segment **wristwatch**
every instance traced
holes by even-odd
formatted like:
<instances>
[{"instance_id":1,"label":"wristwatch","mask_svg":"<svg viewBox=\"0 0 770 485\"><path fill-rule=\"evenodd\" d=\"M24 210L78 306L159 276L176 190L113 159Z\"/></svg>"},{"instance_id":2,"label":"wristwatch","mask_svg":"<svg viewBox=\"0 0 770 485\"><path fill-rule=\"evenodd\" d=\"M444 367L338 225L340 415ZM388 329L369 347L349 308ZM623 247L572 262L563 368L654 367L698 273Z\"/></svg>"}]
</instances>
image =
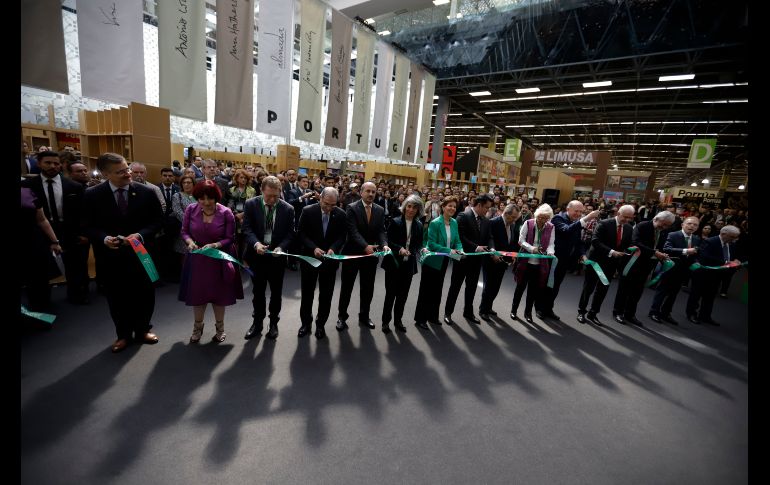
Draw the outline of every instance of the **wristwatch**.
<instances>
[{"instance_id":1,"label":"wristwatch","mask_svg":"<svg viewBox=\"0 0 770 485\"><path fill-rule=\"evenodd\" d=\"M50 242L50 245L59 245L60 243L60 241L59 240L55 240Z\"/></svg>"}]
</instances>

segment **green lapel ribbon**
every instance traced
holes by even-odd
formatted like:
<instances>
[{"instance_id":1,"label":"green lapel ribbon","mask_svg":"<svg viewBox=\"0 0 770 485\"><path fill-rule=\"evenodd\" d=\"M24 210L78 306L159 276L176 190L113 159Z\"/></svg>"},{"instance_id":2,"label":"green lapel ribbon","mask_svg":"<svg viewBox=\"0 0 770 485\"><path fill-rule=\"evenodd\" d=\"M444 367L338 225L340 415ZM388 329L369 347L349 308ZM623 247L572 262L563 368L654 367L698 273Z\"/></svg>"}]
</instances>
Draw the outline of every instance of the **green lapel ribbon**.
<instances>
[{"instance_id":1,"label":"green lapel ribbon","mask_svg":"<svg viewBox=\"0 0 770 485\"><path fill-rule=\"evenodd\" d=\"M667 259L660 262L661 267L660 271L644 286L649 287L653 286L658 283L658 282L664 274L675 266L675 264L671 259Z\"/></svg>"},{"instance_id":2,"label":"green lapel ribbon","mask_svg":"<svg viewBox=\"0 0 770 485\"><path fill-rule=\"evenodd\" d=\"M203 249L198 249L190 252L193 254L198 254L215 259L223 260L231 262L241 267L248 273L253 276L253 272L248 267L243 264L238 260L229 254L216 248L210 247Z\"/></svg>"},{"instance_id":3,"label":"green lapel ribbon","mask_svg":"<svg viewBox=\"0 0 770 485\"><path fill-rule=\"evenodd\" d=\"M638 259L640 254L641 254L641 250L635 246L627 248L626 253L631 254L631 258L623 270L622 275L626 276L632 267Z\"/></svg>"},{"instance_id":4,"label":"green lapel ribbon","mask_svg":"<svg viewBox=\"0 0 770 485\"><path fill-rule=\"evenodd\" d=\"M322 263L321 261L313 257L302 255L293 254L284 252L275 252L270 250L266 250L265 254L283 255L289 257L294 257L302 260L308 263L315 268L319 267Z\"/></svg>"},{"instance_id":5,"label":"green lapel ribbon","mask_svg":"<svg viewBox=\"0 0 770 485\"><path fill-rule=\"evenodd\" d=\"M150 279L153 283L159 280L159 275L151 257L144 246L139 240L138 238L127 238L132 248L139 259Z\"/></svg>"},{"instance_id":6,"label":"green lapel ribbon","mask_svg":"<svg viewBox=\"0 0 770 485\"><path fill-rule=\"evenodd\" d=\"M598 263L589 259L588 259L583 262L587 266L592 266L602 284L606 286L610 284L609 280Z\"/></svg>"},{"instance_id":7,"label":"green lapel ribbon","mask_svg":"<svg viewBox=\"0 0 770 485\"><path fill-rule=\"evenodd\" d=\"M23 305L21 305L21 313L27 316L44 322L50 324L56 319L56 315L38 312L34 312L30 311Z\"/></svg>"},{"instance_id":8,"label":"green lapel ribbon","mask_svg":"<svg viewBox=\"0 0 770 485\"><path fill-rule=\"evenodd\" d=\"M699 269L723 270L728 269L744 267L748 265L748 261L738 264L733 263L729 262L721 266L704 266L699 263L692 264L689 268L692 271Z\"/></svg>"}]
</instances>

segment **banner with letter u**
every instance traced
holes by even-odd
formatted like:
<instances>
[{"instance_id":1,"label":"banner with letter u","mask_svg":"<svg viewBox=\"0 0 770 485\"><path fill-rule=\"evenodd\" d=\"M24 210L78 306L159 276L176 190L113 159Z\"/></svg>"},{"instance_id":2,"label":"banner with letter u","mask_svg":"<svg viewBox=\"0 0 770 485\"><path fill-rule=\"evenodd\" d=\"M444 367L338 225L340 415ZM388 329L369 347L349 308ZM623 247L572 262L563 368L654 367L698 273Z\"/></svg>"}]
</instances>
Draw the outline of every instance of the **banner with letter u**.
<instances>
[{"instance_id":1,"label":"banner with letter u","mask_svg":"<svg viewBox=\"0 0 770 485\"><path fill-rule=\"evenodd\" d=\"M352 42L352 21L337 10L332 9L332 43L330 69L329 94L325 139L324 145L345 149L347 140L347 122L350 74Z\"/></svg>"},{"instance_id":2,"label":"banner with letter u","mask_svg":"<svg viewBox=\"0 0 770 485\"><path fill-rule=\"evenodd\" d=\"M294 37L294 3L281 0L261 0L259 14L257 85L257 131L283 137L290 137L291 119L291 101L293 74L292 60Z\"/></svg>"},{"instance_id":3,"label":"banner with letter u","mask_svg":"<svg viewBox=\"0 0 770 485\"><path fill-rule=\"evenodd\" d=\"M401 159L401 149L404 136L404 129L406 118L406 107L408 88L410 61L406 56L398 54L396 57L396 73L394 91L394 96L392 117L390 135L388 145L388 158Z\"/></svg>"},{"instance_id":4,"label":"banner with letter u","mask_svg":"<svg viewBox=\"0 0 770 485\"><path fill-rule=\"evenodd\" d=\"M253 44L254 0L219 0L216 5L217 17L217 37L215 123L249 130L253 130Z\"/></svg>"},{"instance_id":5,"label":"banner with letter u","mask_svg":"<svg viewBox=\"0 0 770 485\"><path fill-rule=\"evenodd\" d=\"M385 156L388 152L386 134L390 102L391 83L393 72L394 50L386 43L378 40L377 45L378 55L376 81L376 86L375 109L372 124L372 129L369 153L374 155Z\"/></svg>"},{"instance_id":6,"label":"banner with letter u","mask_svg":"<svg viewBox=\"0 0 770 485\"><path fill-rule=\"evenodd\" d=\"M325 5L317 0L301 0L300 58L300 81L295 135L296 139L318 144L321 139L321 120L324 91L323 80L323 70L325 27L326 21L325 17L326 11Z\"/></svg>"},{"instance_id":7,"label":"banner with letter u","mask_svg":"<svg viewBox=\"0 0 770 485\"><path fill-rule=\"evenodd\" d=\"M426 73L424 76L424 85L422 99L422 110L420 126L420 133L417 157L417 161L423 164L427 162L430 140L430 130L432 122L433 100L435 90L436 76Z\"/></svg>"},{"instance_id":8,"label":"banner with letter u","mask_svg":"<svg viewBox=\"0 0 770 485\"><path fill-rule=\"evenodd\" d=\"M370 110L371 106L371 95L373 75L375 36L366 32L361 28L357 28L357 53L355 79L355 91L352 112L351 135L348 147L350 151L367 152L369 147Z\"/></svg>"}]
</instances>

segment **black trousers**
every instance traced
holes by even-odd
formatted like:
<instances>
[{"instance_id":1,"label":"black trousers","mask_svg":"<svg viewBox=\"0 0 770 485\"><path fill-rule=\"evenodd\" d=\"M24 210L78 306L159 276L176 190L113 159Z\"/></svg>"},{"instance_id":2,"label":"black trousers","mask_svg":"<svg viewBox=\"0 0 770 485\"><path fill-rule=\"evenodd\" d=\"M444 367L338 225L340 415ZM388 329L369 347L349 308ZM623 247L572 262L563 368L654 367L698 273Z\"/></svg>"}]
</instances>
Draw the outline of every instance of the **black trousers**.
<instances>
[{"instance_id":1,"label":"black trousers","mask_svg":"<svg viewBox=\"0 0 770 485\"><path fill-rule=\"evenodd\" d=\"M368 321L371 302L373 297L377 266L379 258L370 257L351 260L346 261L342 263L341 286L341 290L338 308L338 316L339 320L345 321L349 318L348 309L355 281L359 271L361 276L359 285L360 289L359 323Z\"/></svg>"},{"instance_id":2,"label":"black trousers","mask_svg":"<svg viewBox=\"0 0 770 485\"><path fill-rule=\"evenodd\" d=\"M465 283L465 289L464 293L465 297L463 315L469 315L473 313L473 303L481 270L481 260L477 257L468 257L466 260L454 261L449 291L445 305L445 314L450 315L453 313L460 290L461 286Z\"/></svg>"},{"instance_id":3,"label":"black trousers","mask_svg":"<svg viewBox=\"0 0 770 485\"><path fill-rule=\"evenodd\" d=\"M67 297L70 302L80 302L88 296L89 290L88 260L90 244L87 243L68 246L62 254L62 258L65 269L65 275L67 282Z\"/></svg>"},{"instance_id":4,"label":"black trousers","mask_svg":"<svg viewBox=\"0 0 770 485\"><path fill-rule=\"evenodd\" d=\"M692 287L686 306L686 316L697 315L698 319L702 321L711 319L711 315L715 298L717 293L720 288L722 275L719 270L704 270L702 269L691 273Z\"/></svg>"},{"instance_id":5,"label":"black trousers","mask_svg":"<svg viewBox=\"0 0 770 485\"><path fill-rule=\"evenodd\" d=\"M499 292L505 274L511 267L503 261L494 263L490 257L482 264L484 287L482 293L479 311L482 315L491 312L494 301Z\"/></svg>"},{"instance_id":6,"label":"black trousers","mask_svg":"<svg viewBox=\"0 0 770 485\"><path fill-rule=\"evenodd\" d=\"M449 258L443 257L441 268L437 270L427 265L422 265L421 276L418 297L414 318L416 322L437 322L439 319L439 311L442 295L444 281L449 262Z\"/></svg>"},{"instance_id":7,"label":"black trousers","mask_svg":"<svg viewBox=\"0 0 770 485\"><path fill-rule=\"evenodd\" d=\"M253 296L252 300L254 312L254 322L261 323L267 314L266 309L266 290L268 283L270 287L269 318L271 323L277 323L280 318L279 316L282 304L282 292L283 282L286 265L286 257L282 256L277 257L270 255L255 255L250 262L250 268L254 274L252 278L253 288Z\"/></svg>"},{"instance_id":8,"label":"black trousers","mask_svg":"<svg viewBox=\"0 0 770 485\"><path fill-rule=\"evenodd\" d=\"M315 293L316 283L318 283L319 295L318 309L316 319L316 323L318 327L323 327L329 317L334 288L336 281L336 274L339 262L331 260L326 260L317 268L315 268L303 260L300 264L301 278L301 295L300 318L302 325L309 328L313 319L312 310Z\"/></svg>"},{"instance_id":9,"label":"black trousers","mask_svg":"<svg viewBox=\"0 0 770 485\"><path fill-rule=\"evenodd\" d=\"M526 268L523 280L517 283L513 299L511 313L516 313L520 304L524 291L528 288L525 304L525 315L531 315L533 306L535 302L541 294L543 288L539 288L540 278L540 265L529 264L522 261ZM540 264L545 264L543 260Z\"/></svg>"},{"instance_id":10,"label":"black trousers","mask_svg":"<svg viewBox=\"0 0 770 485\"><path fill-rule=\"evenodd\" d=\"M622 315L627 318L635 317L638 303L643 293L647 277L653 268L649 261L638 260L631 269L627 275L619 277L619 283L613 307L613 315Z\"/></svg>"},{"instance_id":11,"label":"black trousers","mask_svg":"<svg viewBox=\"0 0 770 485\"><path fill-rule=\"evenodd\" d=\"M656 290L650 310L650 314L654 314L662 316L670 316L676 299L686 275L689 271L685 268L674 268L667 273L663 275Z\"/></svg>"},{"instance_id":12,"label":"black trousers","mask_svg":"<svg viewBox=\"0 0 770 485\"><path fill-rule=\"evenodd\" d=\"M603 301L609 289L609 285L605 285L601 283L593 267L588 265L586 268L584 282L579 302L578 312L585 314L588 307L589 298L593 295L590 312L595 314L599 313ZM615 270L614 266L601 267L611 284Z\"/></svg>"},{"instance_id":13,"label":"black trousers","mask_svg":"<svg viewBox=\"0 0 770 485\"><path fill-rule=\"evenodd\" d=\"M548 286L544 287L540 293L540 297L536 300L535 305L536 309L547 314L552 313L555 304L555 300L558 295L559 289L568 271L572 269L573 271L575 265L569 265L567 261L559 261L554 272L554 288L549 288Z\"/></svg>"},{"instance_id":14,"label":"black trousers","mask_svg":"<svg viewBox=\"0 0 770 485\"><path fill-rule=\"evenodd\" d=\"M382 317L383 324L391 322L391 311L396 322L401 322L403 317L404 309L409 293L413 277L412 266L404 262L395 269L390 269L385 271L385 281L386 291Z\"/></svg>"},{"instance_id":15,"label":"black trousers","mask_svg":"<svg viewBox=\"0 0 770 485\"><path fill-rule=\"evenodd\" d=\"M148 276L131 249L122 249L118 251L131 251L130 258L124 256L120 261L121 265L107 264L101 265L108 274L104 275L105 291L110 313L115 326L118 339L130 339L133 333L136 337L140 337L149 331L152 326L150 322L154 311L155 299L155 289Z\"/></svg>"}]
</instances>

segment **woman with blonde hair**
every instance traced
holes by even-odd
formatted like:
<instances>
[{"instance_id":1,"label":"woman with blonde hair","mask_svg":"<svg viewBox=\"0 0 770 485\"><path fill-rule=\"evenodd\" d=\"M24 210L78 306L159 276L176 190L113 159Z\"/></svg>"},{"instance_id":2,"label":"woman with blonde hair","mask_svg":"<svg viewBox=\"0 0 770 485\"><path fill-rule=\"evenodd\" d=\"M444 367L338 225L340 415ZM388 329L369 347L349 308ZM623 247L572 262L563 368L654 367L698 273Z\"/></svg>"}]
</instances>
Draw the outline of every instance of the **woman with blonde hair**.
<instances>
[{"instance_id":1,"label":"woman with blonde hair","mask_svg":"<svg viewBox=\"0 0 770 485\"><path fill-rule=\"evenodd\" d=\"M517 320L517 310L524 292L529 287L526 299L524 317L528 323L533 323L532 310L534 303L546 285L551 266L548 259L534 258L518 258L514 272L517 284L514 295L510 318ZM545 255L555 255L555 241L554 226L550 221L554 215L551 207L547 204L543 204L536 209L533 218L526 221L522 226L519 237L520 252L525 253Z\"/></svg>"}]
</instances>

